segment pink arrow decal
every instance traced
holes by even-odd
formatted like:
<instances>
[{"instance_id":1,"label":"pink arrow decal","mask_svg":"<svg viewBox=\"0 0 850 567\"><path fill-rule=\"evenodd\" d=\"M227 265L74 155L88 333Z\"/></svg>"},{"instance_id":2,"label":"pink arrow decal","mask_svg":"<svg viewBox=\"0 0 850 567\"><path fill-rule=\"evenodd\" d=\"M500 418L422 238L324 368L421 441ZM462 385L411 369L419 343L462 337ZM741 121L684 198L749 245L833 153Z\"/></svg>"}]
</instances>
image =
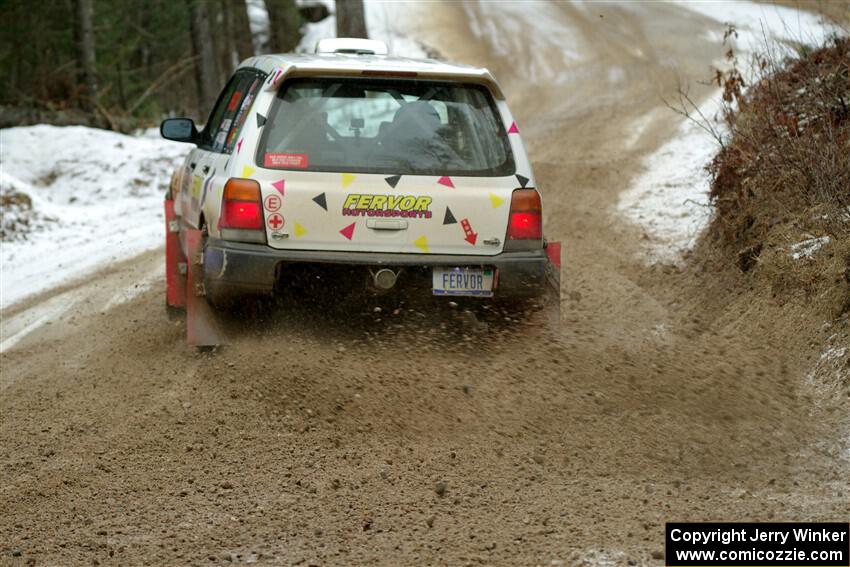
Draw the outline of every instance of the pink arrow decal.
<instances>
[{"instance_id":1,"label":"pink arrow decal","mask_svg":"<svg viewBox=\"0 0 850 567\"><path fill-rule=\"evenodd\" d=\"M284 194L285 180L282 179L282 180L275 182L271 184L280 194L282 197Z\"/></svg>"},{"instance_id":2,"label":"pink arrow decal","mask_svg":"<svg viewBox=\"0 0 850 567\"><path fill-rule=\"evenodd\" d=\"M507 133L510 134L519 134L519 131L517 126L515 122L512 122L512 123Z\"/></svg>"},{"instance_id":3,"label":"pink arrow decal","mask_svg":"<svg viewBox=\"0 0 850 567\"><path fill-rule=\"evenodd\" d=\"M242 141L244 140L240 139L237 144L237 155L241 149Z\"/></svg>"},{"instance_id":4,"label":"pink arrow decal","mask_svg":"<svg viewBox=\"0 0 850 567\"><path fill-rule=\"evenodd\" d=\"M455 188L455 187L451 179L447 176L442 176L437 182L437 183L450 188Z\"/></svg>"},{"instance_id":5,"label":"pink arrow decal","mask_svg":"<svg viewBox=\"0 0 850 567\"><path fill-rule=\"evenodd\" d=\"M339 231L346 239L350 240L352 239L356 223L352 223Z\"/></svg>"}]
</instances>

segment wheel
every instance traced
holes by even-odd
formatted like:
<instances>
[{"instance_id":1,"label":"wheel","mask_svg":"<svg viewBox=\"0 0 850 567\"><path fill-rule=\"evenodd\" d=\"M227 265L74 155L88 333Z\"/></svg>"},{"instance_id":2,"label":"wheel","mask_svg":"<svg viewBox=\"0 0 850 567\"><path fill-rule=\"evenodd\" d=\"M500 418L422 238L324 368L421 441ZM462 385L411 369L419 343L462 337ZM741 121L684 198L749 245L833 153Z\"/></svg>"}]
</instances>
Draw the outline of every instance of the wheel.
<instances>
[{"instance_id":1,"label":"wheel","mask_svg":"<svg viewBox=\"0 0 850 567\"><path fill-rule=\"evenodd\" d=\"M166 301L165 305L165 309L166 315L169 321L175 321L181 319L185 314L185 309L181 307L177 307L170 305Z\"/></svg>"}]
</instances>

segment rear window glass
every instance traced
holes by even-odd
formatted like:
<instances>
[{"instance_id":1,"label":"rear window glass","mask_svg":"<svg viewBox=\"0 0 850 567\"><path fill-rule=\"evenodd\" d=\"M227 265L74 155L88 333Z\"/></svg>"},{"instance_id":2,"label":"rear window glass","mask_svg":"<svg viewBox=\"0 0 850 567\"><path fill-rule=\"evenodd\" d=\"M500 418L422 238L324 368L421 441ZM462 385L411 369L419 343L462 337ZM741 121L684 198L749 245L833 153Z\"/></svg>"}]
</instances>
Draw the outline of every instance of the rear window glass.
<instances>
[{"instance_id":1,"label":"rear window glass","mask_svg":"<svg viewBox=\"0 0 850 567\"><path fill-rule=\"evenodd\" d=\"M513 174L515 167L506 132L489 91L482 86L456 83L412 80L321 79L297 79L284 84L274 102L259 145L257 162L260 166L277 169L299 169L318 171L434 175L501 176Z\"/></svg>"}]
</instances>

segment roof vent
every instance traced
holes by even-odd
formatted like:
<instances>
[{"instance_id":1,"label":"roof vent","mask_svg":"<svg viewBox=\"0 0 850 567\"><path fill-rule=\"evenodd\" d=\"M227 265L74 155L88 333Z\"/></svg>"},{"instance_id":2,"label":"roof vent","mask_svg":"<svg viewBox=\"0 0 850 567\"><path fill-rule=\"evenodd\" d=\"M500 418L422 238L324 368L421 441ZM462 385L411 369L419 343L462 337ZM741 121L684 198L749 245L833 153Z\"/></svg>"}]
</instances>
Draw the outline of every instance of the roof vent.
<instances>
[{"instance_id":1,"label":"roof vent","mask_svg":"<svg viewBox=\"0 0 850 567\"><path fill-rule=\"evenodd\" d=\"M317 41L315 52L322 54L333 54L374 55L388 55L388 50L387 46L383 41L355 38L330 38Z\"/></svg>"}]
</instances>

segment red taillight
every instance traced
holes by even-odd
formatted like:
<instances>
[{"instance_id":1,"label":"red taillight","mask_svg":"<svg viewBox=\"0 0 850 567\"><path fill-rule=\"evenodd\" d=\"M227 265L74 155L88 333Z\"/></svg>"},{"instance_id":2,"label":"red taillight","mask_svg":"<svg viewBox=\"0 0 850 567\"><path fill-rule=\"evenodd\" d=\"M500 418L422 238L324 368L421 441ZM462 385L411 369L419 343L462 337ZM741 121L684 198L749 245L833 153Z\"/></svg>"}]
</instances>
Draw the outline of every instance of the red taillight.
<instances>
[{"instance_id":1,"label":"red taillight","mask_svg":"<svg viewBox=\"0 0 850 567\"><path fill-rule=\"evenodd\" d=\"M512 212L510 219L510 226L508 235L509 239L529 239L538 240L542 238L541 217L540 213L522 212Z\"/></svg>"},{"instance_id":2,"label":"red taillight","mask_svg":"<svg viewBox=\"0 0 850 567\"><path fill-rule=\"evenodd\" d=\"M222 211L220 227L224 229L257 230L263 230L263 223L262 208L260 202L260 188L258 182L251 180L234 178L229 180L226 184L223 192Z\"/></svg>"},{"instance_id":3,"label":"red taillight","mask_svg":"<svg viewBox=\"0 0 850 567\"><path fill-rule=\"evenodd\" d=\"M222 228L243 229L253 229L257 230L262 229L262 224L261 211L258 203L239 201L225 201L223 205Z\"/></svg>"},{"instance_id":4,"label":"red taillight","mask_svg":"<svg viewBox=\"0 0 850 567\"><path fill-rule=\"evenodd\" d=\"M512 195L507 240L542 240L542 210L540 196L535 189L516 189Z\"/></svg>"}]
</instances>

